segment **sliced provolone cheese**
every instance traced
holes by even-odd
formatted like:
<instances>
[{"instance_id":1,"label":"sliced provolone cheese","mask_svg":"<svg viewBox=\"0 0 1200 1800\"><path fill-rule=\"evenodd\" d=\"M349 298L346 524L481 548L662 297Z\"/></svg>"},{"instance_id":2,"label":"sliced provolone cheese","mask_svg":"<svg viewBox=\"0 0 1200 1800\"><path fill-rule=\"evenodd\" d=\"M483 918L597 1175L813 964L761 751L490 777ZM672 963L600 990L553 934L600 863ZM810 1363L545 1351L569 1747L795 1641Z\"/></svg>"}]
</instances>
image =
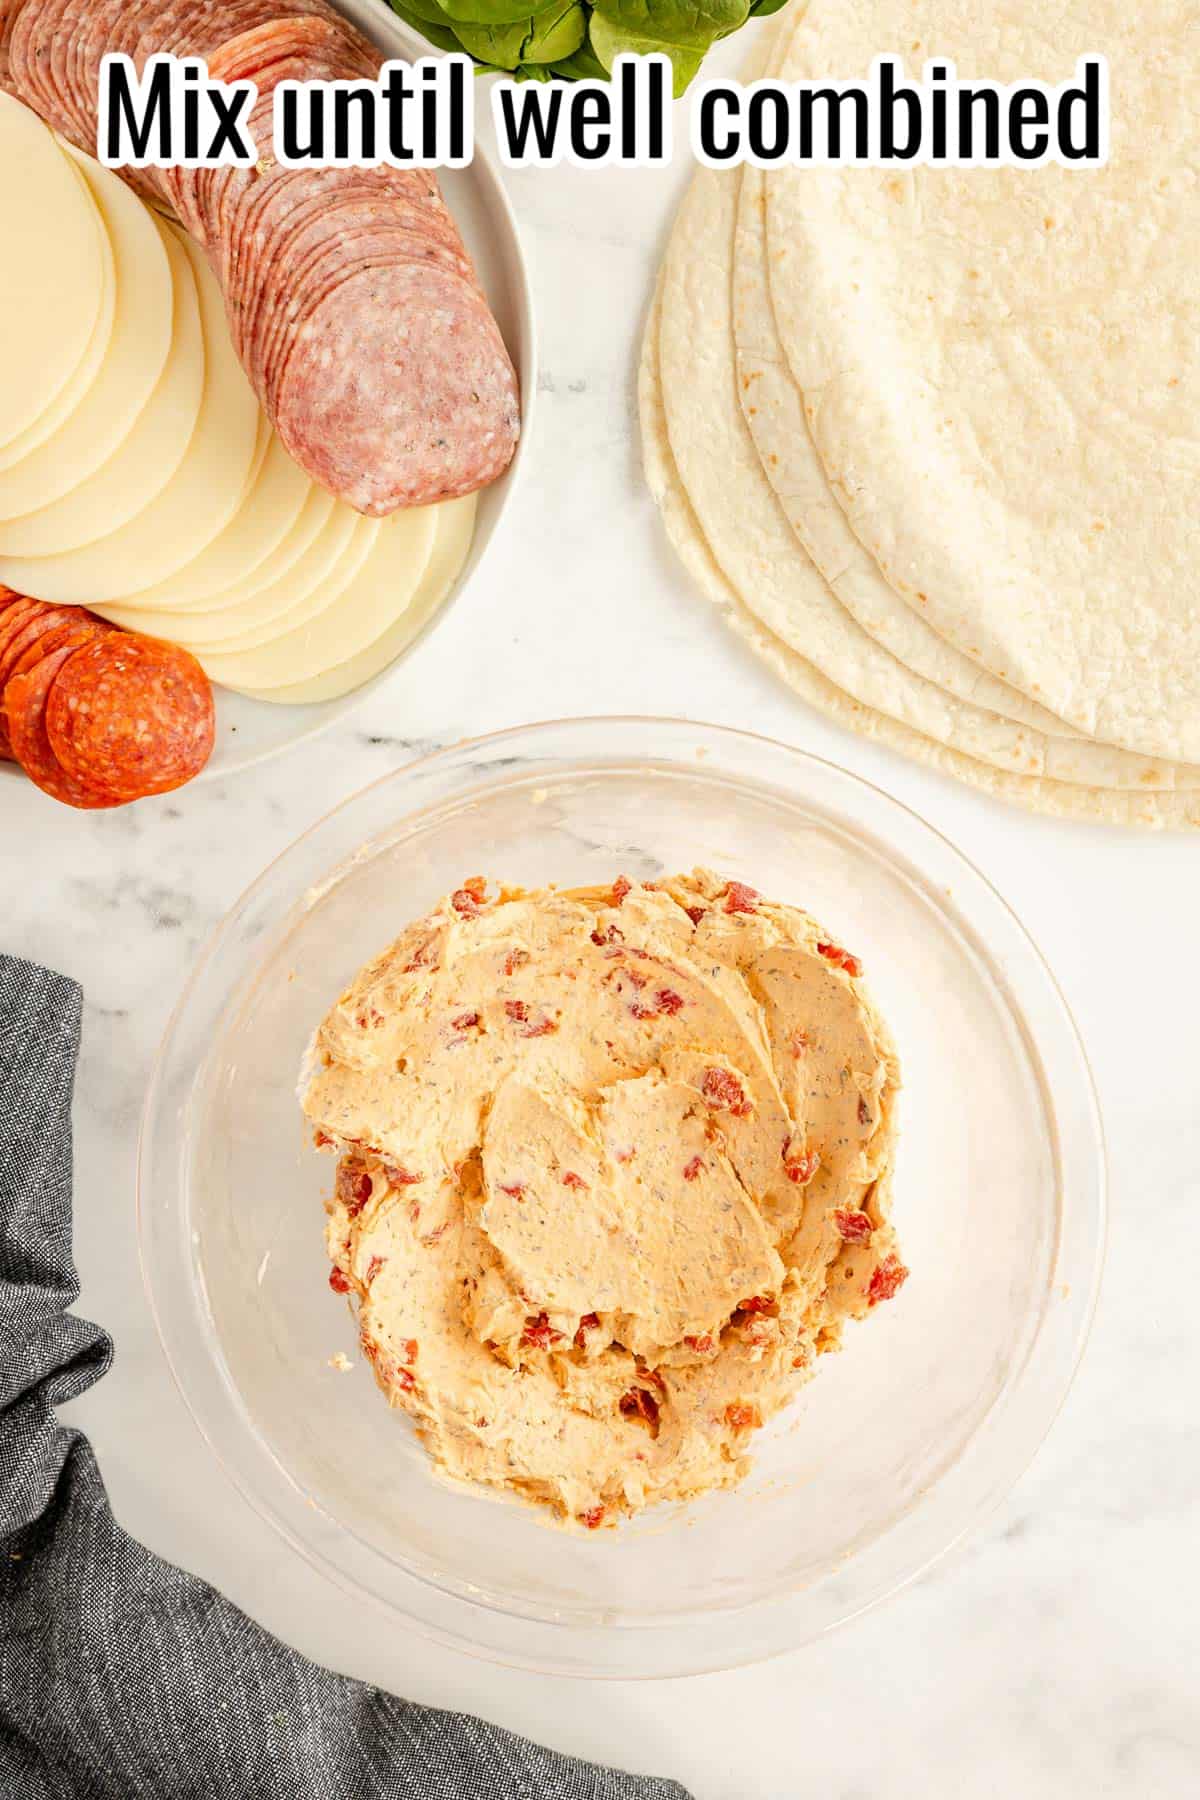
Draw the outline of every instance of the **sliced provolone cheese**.
<instances>
[{"instance_id":1,"label":"sliced provolone cheese","mask_svg":"<svg viewBox=\"0 0 1200 1800\"><path fill-rule=\"evenodd\" d=\"M159 582L194 558L228 524L266 456L271 432L233 349L226 324L221 293L201 251L171 225L172 249L182 243L196 281L206 356L204 394L192 439L181 464L161 492L118 530L66 554L25 557L0 556L0 579L21 592L59 603L93 604L116 599ZM5 527L0 527L0 547L4 542Z\"/></svg>"},{"instance_id":2,"label":"sliced provolone cheese","mask_svg":"<svg viewBox=\"0 0 1200 1800\"><path fill-rule=\"evenodd\" d=\"M209 610L154 614L102 606L99 610L113 623L167 637L189 649L224 647L226 641L254 628L267 626L315 589L322 589L356 547L358 527L373 524L344 504L334 503L326 522L307 548L275 583L250 595L238 593L233 603ZM358 561L364 556L371 539L367 540ZM359 562L352 561L350 572L355 573Z\"/></svg>"},{"instance_id":3,"label":"sliced provolone cheese","mask_svg":"<svg viewBox=\"0 0 1200 1800\"><path fill-rule=\"evenodd\" d=\"M326 490L313 483L297 521L279 545L243 582L206 600L186 607L171 600L171 577L146 592L163 596L161 606L142 606L140 593L104 606L105 617L123 627L169 638L176 631L187 633L194 615L227 614L221 629L234 629L228 618L231 609L240 608L250 596L275 583L298 563L341 504Z\"/></svg>"},{"instance_id":4,"label":"sliced provolone cheese","mask_svg":"<svg viewBox=\"0 0 1200 1800\"><path fill-rule=\"evenodd\" d=\"M283 604L266 614L262 595L249 598L241 608L231 609L225 616L229 625L238 627L210 646L212 653L229 654L254 649L275 639L290 634L338 602L370 558L383 526L382 520L355 514L348 542L323 579L303 583L305 592L294 586L290 575L281 583ZM432 542L432 525L428 535Z\"/></svg>"},{"instance_id":5,"label":"sliced provolone cheese","mask_svg":"<svg viewBox=\"0 0 1200 1800\"><path fill-rule=\"evenodd\" d=\"M60 558L113 534L144 511L180 470L196 430L205 386L205 348L192 263L164 225L144 213L170 261L173 297L171 345L159 378L130 431L103 462L68 491L34 511L0 519L0 558ZM56 595L12 581L8 584L39 598L52 599Z\"/></svg>"},{"instance_id":6,"label":"sliced provolone cheese","mask_svg":"<svg viewBox=\"0 0 1200 1800\"><path fill-rule=\"evenodd\" d=\"M289 456L278 437L273 435L258 477L227 526L197 557L157 586L127 598L126 607L169 612L183 606L200 606L231 589L237 594L252 593L251 578L294 529L315 486L312 481ZM325 517L332 508L332 497L319 490L331 504L323 510Z\"/></svg>"},{"instance_id":7,"label":"sliced provolone cheese","mask_svg":"<svg viewBox=\"0 0 1200 1800\"><path fill-rule=\"evenodd\" d=\"M45 125L19 102L0 91L0 310L0 447L27 431L52 406L87 354L101 308L104 291L103 228L89 192Z\"/></svg>"},{"instance_id":8,"label":"sliced provolone cheese","mask_svg":"<svg viewBox=\"0 0 1200 1800\"><path fill-rule=\"evenodd\" d=\"M9 520L45 507L71 492L113 458L140 421L160 384L172 342L174 303L172 269L163 234L152 213L118 176L80 153L72 152L102 217L115 261L115 317L104 357L89 387L59 426L20 461L0 471L0 519ZM162 407L169 405L176 427L158 453L162 484L170 477L176 442L179 464L199 410L203 364L197 358L173 371L172 383L162 382ZM91 490L89 517L101 519L99 536L121 521L115 482L137 483L143 466L136 459L114 468L102 488ZM183 338L199 343L198 309L193 294ZM131 489L128 512L138 511L151 495ZM52 549L72 548L72 536L59 530ZM181 279L190 292L193 280L180 251ZM142 452L152 457L158 438L143 437ZM23 547L18 533L14 554L37 553ZM164 431L163 417L155 418L154 430ZM189 407L192 422L183 438ZM51 519L45 530L56 531Z\"/></svg>"},{"instance_id":9,"label":"sliced provolone cheese","mask_svg":"<svg viewBox=\"0 0 1200 1800\"><path fill-rule=\"evenodd\" d=\"M459 571L469 547L474 514L474 496L433 507L395 513L384 519L374 549L356 578L334 603L297 630L240 654L199 653L201 662L213 681L265 699L299 701L330 698L362 684L394 657L444 597ZM430 544L422 511L436 515Z\"/></svg>"},{"instance_id":10,"label":"sliced provolone cheese","mask_svg":"<svg viewBox=\"0 0 1200 1800\"><path fill-rule=\"evenodd\" d=\"M0 471L7 470L27 457L57 431L79 406L95 381L109 349L117 312L117 282L114 249L108 230L100 233L101 265L101 292L97 317L81 360L56 397L35 422L0 447ZM69 153L70 147L62 144L61 149ZM89 186L89 197L95 198Z\"/></svg>"},{"instance_id":11,"label":"sliced provolone cheese","mask_svg":"<svg viewBox=\"0 0 1200 1800\"><path fill-rule=\"evenodd\" d=\"M308 681L261 690L238 689L249 697L276 704L314 705L332 701L365 685L386 670L407 648L446 601L460 577L471 546L477 498L473 495L439 505L433 552L418 589L409 607L378 639L355 656Z\"/></svg>"}]
</instances>

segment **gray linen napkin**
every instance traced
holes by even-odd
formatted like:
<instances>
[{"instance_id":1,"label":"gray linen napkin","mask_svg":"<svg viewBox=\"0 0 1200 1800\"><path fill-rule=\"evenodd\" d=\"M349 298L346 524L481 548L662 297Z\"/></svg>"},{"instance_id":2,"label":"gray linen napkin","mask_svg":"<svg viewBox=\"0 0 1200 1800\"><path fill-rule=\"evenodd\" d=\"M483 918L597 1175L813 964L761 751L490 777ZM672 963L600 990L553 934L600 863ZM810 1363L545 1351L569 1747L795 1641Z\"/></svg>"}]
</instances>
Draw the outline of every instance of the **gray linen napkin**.
<instances>
[{"instance_id":1,"label":"gray linen napkin","mask_svg":"<svg viewBox=\"0 0 1200 1800\"><path fill-rule=\"evenodd\" d=\"M112 1345L104 1332L67 1311L79 1293L71 1252L71 1097L79 1043L81 996L76 985L49 971L0 955L0 1795L10 1800L391 1800L689 1800L675 1782L631 1776L564 1757L473 1717L424 1708L315 1666L267 1634L208 1585L152 1555L116 1525L88 1439L55 1423L54 1406L87 1390L109 1367Z\"/></svg>"}]
</instances>

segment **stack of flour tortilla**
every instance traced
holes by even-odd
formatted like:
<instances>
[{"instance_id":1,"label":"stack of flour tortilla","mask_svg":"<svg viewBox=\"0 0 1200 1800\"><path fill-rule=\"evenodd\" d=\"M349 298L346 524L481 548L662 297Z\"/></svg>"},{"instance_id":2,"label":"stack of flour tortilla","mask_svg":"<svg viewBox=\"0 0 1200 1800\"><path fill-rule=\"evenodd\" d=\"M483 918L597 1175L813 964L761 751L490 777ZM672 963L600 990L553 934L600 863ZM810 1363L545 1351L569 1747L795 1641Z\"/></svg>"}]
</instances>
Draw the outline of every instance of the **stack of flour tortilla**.
<instances>
[{"instance_id":1,"label":"stack of flour tortilla","mask_svg":"<svg viewBox=\"0 0 1200 1800\"><path fill-rule=\"evenodd\" d=\"M1142 9L1103 0L1060 11L1030 0L942 0L809 0L772 22L745 77L863 79L877 54L899 54L916 80L929 57L951 57L960 76L1055 83L1073 77L1080 54L1105 53L1111 69L1112 150L1106 167L700 169L677 217L648 325L638 383L647 472L673 542L696 582L804 700L866 735L987 791L1047 813L1161 827L1200 825L1200 91L1200 44L1183 0L1156 0Z\"/></svg>"}]
</instances>

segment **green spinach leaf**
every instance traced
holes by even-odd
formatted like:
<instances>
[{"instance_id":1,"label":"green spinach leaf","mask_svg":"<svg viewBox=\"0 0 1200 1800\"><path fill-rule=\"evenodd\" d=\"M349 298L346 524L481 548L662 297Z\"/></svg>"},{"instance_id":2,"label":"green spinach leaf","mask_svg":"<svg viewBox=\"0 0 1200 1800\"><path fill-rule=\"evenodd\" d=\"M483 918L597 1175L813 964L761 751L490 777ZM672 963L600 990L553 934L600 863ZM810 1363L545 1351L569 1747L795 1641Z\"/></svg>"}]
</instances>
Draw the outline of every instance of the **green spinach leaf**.
<instances>
[{"instance_id":1,"label":"green spinach leaf","mask_svg":"<svg viewBox=\"0 0 1200 1800\"><path fill-rule=\"evenodd\" d=\"M673 75L672 89L674 97L680 97L696 74L713 39L709 38L698 44L683 42L676 43L638 35L613 24L598 12L593 12L589 36L591 47L607 73L611 74L613 63L617 55L627 53L644 55L656 52L666 54L671 62Z\"/></svg>"},{"instance_id":2,"label":"green spinach leaf","mask_svg":"<svg viewBox=\"0 0 1200 1800\"><path fill-rule=\"evenodd\" d=\"M389 0L394 11L435 46L445 51L464 51L476 61L478 72L511 72L525 79L609 79L617 55L664 53L672 63L674 96L680 96L695 76L712 44L740 29L751 16L766 16L779 10L788 0Z\"/></svg>"},{"instance_id":3,"label":"green spinach leaf","mask_svg":"<svg viewBox=\"0 0 1200 1800\"><path fill-rule=\"evenodd\" d=\"M581 0L569 0L568 4L560 5L560 10L553 17L549 9L530 21L532 28L530 36L522 52L522 62L550 64L571 56L583 45L587 34L588 14Z\"/></svg>"},{"instance_id":4,"label":"green spinach leaf","mask_svg":"<svg viewBox=\"0 0 1200 1800\"><path fill-rule=\"evenodd\" d=\"M436 0L419 0L419 7L410 0L389 0L390 7L401 19L437 48L449 52L462 52L462 47L444 14L437 9L438 17L434 18Z\"/></svg>"},{"instance_id":5,"label":"green spinach leaf","mask_svg":"<svg viewBox=\"0 0 1200 1800\"><path fill-rule=\"evenodd\" d=\"M647 42L686 46L708 45L718 37L738 28L748 17L751 0L594 0L594 13L616 30Z\"/></svg>"},{"instance_id":6,"label":"green spinach leaf","mask_svg":"<svg viewBox=\"0 0 1200 1800\"><path fill-rule=\"evenodd\" d=\"M530 0L440 0L443 11L452 27L461 22L473 27L492 25L516 24L557 4L560 0L545 0L540 6L536 0L531 5Z\"/></svg>"},{"instance_id":7,"label":"green spinach leaf","mask_svg":"<svg viewBox=\"0 0 1200 1800\"><path fill-rule=\"evenodd\" d=\"M555 61L553 73L566 80L594 79L607 80L609 72L599 60L589 43L585 42L573 56Z\"/></svg>"}]
</instances>

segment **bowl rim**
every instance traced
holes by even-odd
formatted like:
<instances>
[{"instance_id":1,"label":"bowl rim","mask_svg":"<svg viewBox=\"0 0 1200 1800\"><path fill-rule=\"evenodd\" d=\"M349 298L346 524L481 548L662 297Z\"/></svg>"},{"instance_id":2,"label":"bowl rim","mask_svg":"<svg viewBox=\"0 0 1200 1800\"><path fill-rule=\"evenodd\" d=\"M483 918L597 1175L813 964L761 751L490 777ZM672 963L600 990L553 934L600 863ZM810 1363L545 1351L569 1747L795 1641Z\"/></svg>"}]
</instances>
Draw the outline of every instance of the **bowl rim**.
<instances>
[{"instance_id":1,"label":"bowl rim","mask_svg":"<svg viewBox=\"0 0 1200 1800\"><path fill-rule=\"evenodd\" d=\"M240 894L202 945L161 1037L145 1099L138 1141L136 1211L139 1265L152 1317L173 1381L209 1450L243 1497L309 1564L357 1600L367 1599L393 1621L399 1616L431 1639L489 1661L551 1674L600 1679L669 1678L742 1666L785 1654L872 1609L926 1573L994 1511L1027 1469L1061 1411L1084 1353L1099 1294L1107 1236L1107 1156L1102 1115L1088 1054L1061 986L1034 938L994 884L939 828L872 780L812 752L759 733L672 716L623 714L550 718L458 740L385 772L326 810L278 853ZM935 1544L815 1626L729 1650L643 1658L651 1666L629 1667L630 1647L679 1631L680 1617L596 1627L506 1608L490 1599L472 1599L410 1568L402 1571L416 1593L423 1589L460 1617L450 1625L377 1592L302 1535L224 1452L216 1427L192 1394L172 1348L171 1329L156 1292L148 1245L148 1173L156 1116L173 1038L217 950L287 861L310 847L332 821L385 790L442 769L457 770L460 788L487 789L522 776L513 746L532 739L535 747L563 733L590 735L600 741L559 760L559 773L636 763L649 769L677 768L701 779L721 773L714 745L768 754L868 795L978 884L1040 980L1062 1043L1073 1057L1076 1094L1087 1180L1080 1208L1060 1159L1058 1261L1062 1255L1063 1216L1084 1215L1083 1266L1059 1298L1068 1313L1065 1353L1037 1393L1040 1403L1035 1425L1020 1432L1020 1449ZM294 924L300 903L312 904L356 859L357 853L334 863L317 883L293 889L273 914L273 925ZM780 1618L787 1601L802 1601L830 1576L786 1594L706 1614L710 1620ZM991 1403L958 1457L932 1485L943 1489L1014 1398L1008 1386ZM623 734L672 733L691 749L688 757L614 749ZM991 968L1035 1062L1038 1040L1009 981ZM852 1564L895 1539L919 1512L913 1505L851 1560ZM476 1628L481 1616L518 1631L524 1642L516 1650L502 1635L485 1642ZM1045 1308L1018 1374L1022 1381L1037 1358L1051 1316ZM314 1506L268 1446L258 1443L295 1498ZM318 1509L334 1541L364 1543L351 1528ZM569 1638L588 1639L579 1660L558 1655ZM598 1642L606 1633L624 1647L619 1667ZM245 986L245 976L222 996L221 1018ZM415 806L391 814L392 829L422 810ZM975 938L975 927L954 909L957 922ZM698 737L704 739L704 762L696 761ZM253 1435L248 1417L237 1422ZM228 1380L210 1356L212 1371Z\"/></svg>"}]
</instances>

